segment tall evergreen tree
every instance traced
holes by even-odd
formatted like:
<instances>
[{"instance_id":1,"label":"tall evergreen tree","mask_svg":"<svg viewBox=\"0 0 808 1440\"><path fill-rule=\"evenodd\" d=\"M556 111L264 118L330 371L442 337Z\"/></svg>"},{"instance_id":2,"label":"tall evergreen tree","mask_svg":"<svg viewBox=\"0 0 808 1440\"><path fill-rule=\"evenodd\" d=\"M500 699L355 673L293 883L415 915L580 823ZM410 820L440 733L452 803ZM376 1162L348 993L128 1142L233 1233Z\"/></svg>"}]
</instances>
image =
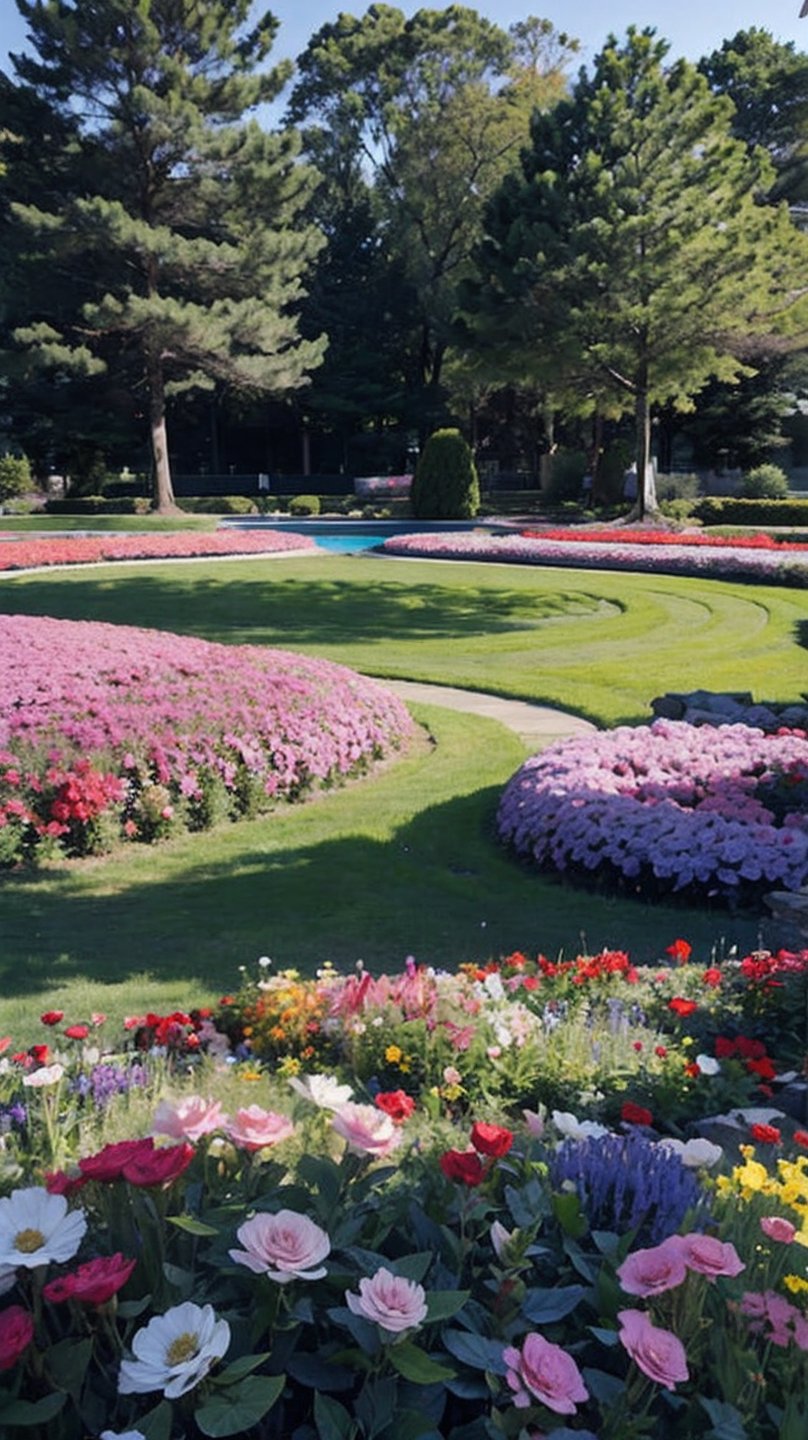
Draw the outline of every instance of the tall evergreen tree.
<instances>
[{"instance_id":1,"label":"tall evergreen tree","mask_svg":"<svg viewBox=\"0 0 808 1440\"><path fill-rule=\"evenodd\" d=\"M630 29L624 46L611 37L589 72L582 71L572 94L548 116L534 115L531 147L523 152L521 173L507 180L489 207L486 238L479 255L480 280L467 301L469 323L480 343L501 343L501 326L510 326L524 372L546 377L554 367L557 385L575 391L595 410L603 400L635 417L640 516L655 505L649 462L651 406L668 402L684 410L709 379L733 381L750 369L744 362L752 337L805 327L806 240L792 224L786 207L761 203L771 184L771 166L762 150L752 152L732 135L730 100L711 94L705 78L687 61L665 67L666 45L649 30Z\"/></svg>"},{"instance_id":2,"label":"tall evergreen tree","mask_svg":"<svg viewBox=\"0 0 808 1440\"><path fill-rule=\"evenodd\" d=\"M300 219L313 182L310 170L298 161L299 141L294 132L266 133L248 114L277 95L288 76L288 67L263 68L278 25L270 14L249 27L249 0L16 0L37 57L13 57L20 83L38 94L59 116L77 115L87 188L57 204L17 204L13 209L43 252L64 266L68 257L92 283L92 292L70 324L43 308L17 329L16 340L44 364L89 369L117 366L119 357L137 367L137 381L149 421L158 508L171 508L173 499L166 428L167 399L172 393L216 384L246 394L280 395L300 388L322 358L325 340L299 338L297 316L304 276L322 241L316 229Z\"/></svg>"}]
</instances>

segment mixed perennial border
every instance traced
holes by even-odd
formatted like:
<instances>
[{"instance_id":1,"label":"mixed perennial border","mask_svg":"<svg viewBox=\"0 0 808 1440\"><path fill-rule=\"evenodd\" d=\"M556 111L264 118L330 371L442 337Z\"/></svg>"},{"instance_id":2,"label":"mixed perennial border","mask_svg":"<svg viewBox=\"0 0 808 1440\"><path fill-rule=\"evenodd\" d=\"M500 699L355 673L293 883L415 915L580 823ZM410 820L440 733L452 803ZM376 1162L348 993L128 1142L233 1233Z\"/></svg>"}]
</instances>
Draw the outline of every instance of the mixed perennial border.
<instances>
[{"instance_id":1,"label":"mixed perennial border","mask_svg":"<svg viewBox=\"0 0 808 1440\"><path fill-rule=\"evenodd\" d=\"M804 546L773 542L762 536L736 542L714 541L709 537L670 536L666 531L639 539L632 531L590 535L559 531L531 531L510 535L474 531L443 534L410 534L388 538L380 548L387 554L400 556L649 572L728 579L745 579L801 587L808 585L808 556Z\"/></svg>"},{"instance_id":2,"label":"mixed perennial border","mask_svg":"<svg viewBox=\"0 0 808 1440\"><path fill-rule=\"evenodd\" d=\"M778 1056L805 1055L808 954L758 954L697 965L685 940L676 940L655 969L638 970L621 951L554 962L521 954L444 976L409 961L399 976L275 975L265 956L233 995L206 1011L131 1017L126 1047L102 1054L103 1015L68 1024L56 1009L41 1014L47 1042L16 1053L10 1036L0 1040L0 1430L12 1440L193 1440L200 1435L270 1440L635 1440L803 1440L808 1420L808 1146L803 1093ZM549 1043L563 1030L575 1031L576 1070L564 1090ZM663 1069L669 1073L668 1105L654 1087Z\"/></svg>"},{"instance_id":3,"label":"mixed perennial border","mask_svg":"<svg viewBox=\"0 0 808 1440\"><path fill-rule=\"evenodd\" d=\"M544 870L556 870L578 880L597 879L650 897L670 892L737 903L753 901L773 886L795 891L808 881L808 737L803 730L770 734L742 724L699 727L683 722L658 720L649 726L621 727L601 734L558 742L527 760L506 787L498 812L498 831L503 841Z\"/></svg>"},{"instance_id":4,"label":"mixed perennial border","mask_svg":"<svg viewBox=\"0 0 808 1440\"><path fill-rule=\"evenodd\" d=\"M279 802L362 773L368 766L398 749L414 731L407 709L391 692L339 665L268 648L224 645L135 627L21 616L6 616L0 634L0 672L5 677L0 708L0 863L9 864L53 853L80 855L96 852L119 840L152 841L179 829L203 829L222 819L257 815Z\"/></svg>"},{"instance_id":5,"label":"mixed perennial border","mask_svg":"<svg viewBox=\"0 0 808 1440\"><path fill-rule=\"evenodd\" d=\"M310 537L292 532L235 530L215 533L178 532L146 535L126 534L39 537L22 539L0 537L0 571L106 562L176 558L194 558L268 554L303 550L315 552L318 547Z\"/></svg>"}]
</instances>

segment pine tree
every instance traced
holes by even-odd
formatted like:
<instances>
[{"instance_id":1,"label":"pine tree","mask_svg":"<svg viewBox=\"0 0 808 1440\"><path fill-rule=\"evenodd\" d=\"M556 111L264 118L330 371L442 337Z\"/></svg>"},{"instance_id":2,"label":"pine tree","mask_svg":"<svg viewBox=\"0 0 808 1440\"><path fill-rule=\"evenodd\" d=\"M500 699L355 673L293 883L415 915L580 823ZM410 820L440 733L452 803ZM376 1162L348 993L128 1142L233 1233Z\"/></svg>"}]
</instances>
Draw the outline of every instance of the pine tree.
<instances>
[{"instance_id":1,"label":"pine tree","mask_svg":"<svg viewBox=\"0 0 808 1440\"><path fill-rule=\"evenodd\" d=\"M300 340L295 312L302 297L302 280L321 243L318 232L300 218L312 185L312 172L298 161L299 139L293 131L266 133L249 113L278 94L289 73L286 68L262 69L278 26L270 14L248 28L250 0L26 0L16 0L39 58L15 57L17 76L60 114L78 114L86 188L58 205L17 204L14 211L44 253L94 279L92 292L70 324L42 310L18 327L15 339L45 365L106 368L135 363L142 408L148 413L158 509L173 506L166 423L167 400L173 393L216 385L247 395L281 395L302 387L323 356L325 339Z\"/></svg>"}]
</instances>

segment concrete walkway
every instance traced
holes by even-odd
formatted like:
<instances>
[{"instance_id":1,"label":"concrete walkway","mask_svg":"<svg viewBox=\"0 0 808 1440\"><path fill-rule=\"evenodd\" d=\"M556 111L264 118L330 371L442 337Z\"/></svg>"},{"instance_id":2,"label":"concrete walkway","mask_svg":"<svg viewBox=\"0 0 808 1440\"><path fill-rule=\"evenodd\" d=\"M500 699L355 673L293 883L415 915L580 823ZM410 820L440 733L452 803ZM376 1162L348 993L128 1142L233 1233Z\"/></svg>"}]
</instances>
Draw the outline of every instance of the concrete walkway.
<instances>
[{"instance_id":1,"label":"concrete walkway","mask_svg":"<svg viewBox=\"0 0 808 1440\"><path fill-rule=\"evenodd\" d=\"M397 694L406 702L432 704L496 720L516 733L531 752L541 749L556 740L596 732L596 727L585 720L565 712L534 704L483 693L432 684L384 679L379 682Z\"/></svg>"}]
</instances>

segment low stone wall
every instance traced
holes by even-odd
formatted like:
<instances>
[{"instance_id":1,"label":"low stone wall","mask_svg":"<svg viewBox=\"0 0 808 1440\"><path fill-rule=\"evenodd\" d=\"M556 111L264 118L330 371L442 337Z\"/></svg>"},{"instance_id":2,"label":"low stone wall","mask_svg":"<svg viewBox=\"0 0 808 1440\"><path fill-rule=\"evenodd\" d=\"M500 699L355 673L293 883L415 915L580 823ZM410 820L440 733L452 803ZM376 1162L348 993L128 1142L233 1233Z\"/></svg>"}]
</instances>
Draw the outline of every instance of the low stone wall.
<instances>
[{"instance_id":1,"label":"low stone wall","mask_svg":"<svg viewBox=\"0 0 808 1440\"><path fill-rule=\"evenodd\" d=\"M808 695L798 701L789 703L766 701L755 702L751 692L731 692L719 693L696 690L688 693L668 693L651 701L651 708L655 718L682 720L695 725L744 724L758 728L768 733L775 732L782 727L808 730Z\"/></svg>"}]
</instances>

